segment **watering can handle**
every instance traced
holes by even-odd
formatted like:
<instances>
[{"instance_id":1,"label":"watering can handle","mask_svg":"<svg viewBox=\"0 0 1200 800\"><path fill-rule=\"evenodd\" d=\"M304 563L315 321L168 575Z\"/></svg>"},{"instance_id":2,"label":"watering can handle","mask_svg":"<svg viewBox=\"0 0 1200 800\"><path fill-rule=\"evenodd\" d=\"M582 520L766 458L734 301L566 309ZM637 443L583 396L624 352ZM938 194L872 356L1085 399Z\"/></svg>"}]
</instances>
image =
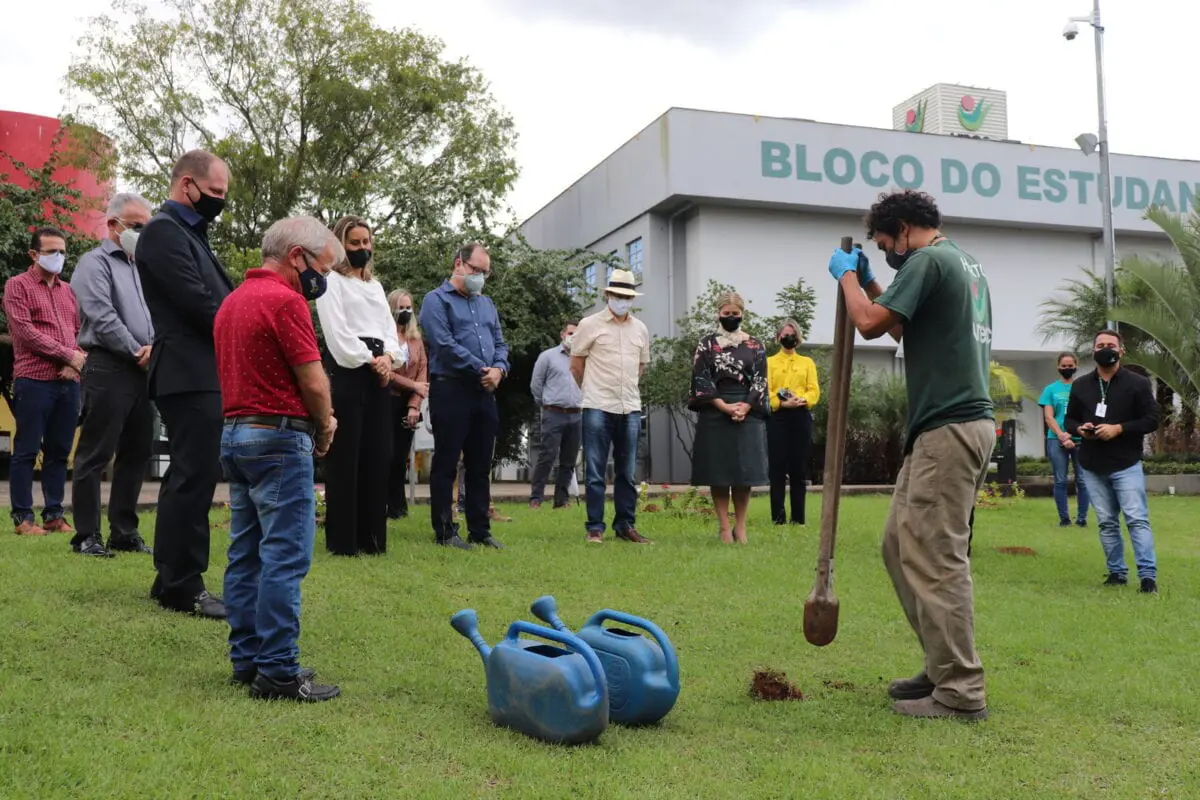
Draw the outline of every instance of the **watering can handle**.
<instances>
[{"instance_id":1,"label":"watering can handle","mask_svg":"<svg viewBox=\"0 0 1200 800\"><path fill-rule=\"evenodd\" d=\"M598 624L604 620L610 620L648 631L663 651L669 676L673 682L677 682L679 677L678 660L673 647L666 635L659 627L649 620L611 609L604 609L597 612L588 620L586 624Z\"/></svg>"},{"instance_id":2,"label":"watering can handle","mask_svg":"<svg viewBox=\"0 0 1200 800\"><path fill-rule=\"evenodd\" d=\"M596 700L603 700L601 693L606 692L607 686L606 677L599 660L592 648L585 642L569 632L541 626L522 620L517 620L510 625L506 635L507 639L515 641L520 633L543 638L563 645L583 656L597 685Z\"/></svg>"}]
</instances>

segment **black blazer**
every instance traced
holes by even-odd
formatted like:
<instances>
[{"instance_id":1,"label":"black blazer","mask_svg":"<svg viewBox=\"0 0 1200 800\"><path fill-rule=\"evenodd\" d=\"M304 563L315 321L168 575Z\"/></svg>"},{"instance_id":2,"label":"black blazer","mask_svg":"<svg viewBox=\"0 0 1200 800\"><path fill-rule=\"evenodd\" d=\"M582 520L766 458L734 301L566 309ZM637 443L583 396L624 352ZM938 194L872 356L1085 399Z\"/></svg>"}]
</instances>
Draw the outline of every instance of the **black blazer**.
<instances>
[{"instance_id":1,"label":"black blazer","mask_svg":"<svg viewBox=\"0 0 1200 800\"><path fill-rule=\"evenodd\" d=\"M155 336L149 368L149 394L151 398L193 392L220 392L213 338L214 319L221 303L232 290L232 282L209 245L205 227L197 230L190 226L170 204L165 204L143 229L136 244L135 260L155 331Z\"/></svg>"}]
</instances>

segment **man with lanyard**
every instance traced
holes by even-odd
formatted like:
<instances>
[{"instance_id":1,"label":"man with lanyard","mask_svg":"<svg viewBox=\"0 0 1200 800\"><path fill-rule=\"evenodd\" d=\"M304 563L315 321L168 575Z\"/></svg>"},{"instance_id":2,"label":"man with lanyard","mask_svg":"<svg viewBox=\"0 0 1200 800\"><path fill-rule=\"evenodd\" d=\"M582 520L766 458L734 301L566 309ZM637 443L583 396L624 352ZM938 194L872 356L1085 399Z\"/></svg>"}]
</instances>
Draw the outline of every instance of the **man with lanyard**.
<instances>
[{"instance_id":1,"label":"man with lanyard","mask_svg":"<svg viewBox=\"0 0 1200 800\"><path fill-rule=\"evenodd\" d=\"M1123 586L1127 584L1128 567L1125 560L1119 517L1124 515L1134 553L1142 593L1158 593L1155 547L1149 519L1142 459L1144 437L1158 429L1159 412L1149 379L1120 366L1124 351L1122 338L1116 331L1103 330L1094 337L1093 358L1097 369L1076 380L1072 387L1066 413L1066 431L1082 436L1079 459L1083 479L1096 512L1100 540L1105 553L1108 573L1105 586Z\"/></svg>"}]
</instances>

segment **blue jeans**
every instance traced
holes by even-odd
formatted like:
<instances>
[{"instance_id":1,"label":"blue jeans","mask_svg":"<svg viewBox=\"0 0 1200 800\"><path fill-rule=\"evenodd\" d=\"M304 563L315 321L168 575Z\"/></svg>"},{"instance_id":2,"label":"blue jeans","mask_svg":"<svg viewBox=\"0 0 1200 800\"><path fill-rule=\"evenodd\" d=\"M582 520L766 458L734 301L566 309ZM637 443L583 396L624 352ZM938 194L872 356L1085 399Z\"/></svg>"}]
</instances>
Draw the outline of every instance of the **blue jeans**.
<instances>
[{"instance_id":1,"label":"blue jeans","mask_svg":"<svg viewBox=\"0 0 1200 800\"><path fill-rule=\"evenodd\" d=\"M229 476L231 519L231 535L224 581L224 597L230 628L231 661L235 670L253 669L280 681L299 673L300 584L310 568L315 535L315 514L313 444L310 435L288 429L262 428L239 424L223 428L220 458Z\"/></svg>"},{"instance_id":2,"label":"blue jeans","mask_svg":"<svg viewBox=\"0 0 1200 800\"><path fill-rule=\"evenodd\" d=\"M1109 573L1127 576L1128 568L1125 560L1120 525L1120 513L1124 515L1134 553L1139 578L1156 578L1156 560L1153 537L1148 518L1148 508L1142 464L1138 462L1131 467L1108 475L1098 474L1084 469L1080 471L1086 484L1095 509L1099 528L1099 537L1104 550Z\"/></svg>"},{"instance_id":3,"label":"blue jeans","mask_svg":"<svg viewBox=\"0 0 1200 800\"><path fill-rule=\"evenodd\" d=\"M637 488L634 478L641 420L640 411L624 415L584 408L582 421L587 513L586 530L590 533L603 533L605 529L604 515L606 466L611 447L614 465L614 506L613 531L624 531L635 527Z\"/></svg>"},{"instance_id":4,"label":"blue jeans","mask_svg":"<svg viewBox=\"0 0 1200 800\"><path fill-rule=\"evenodd\" d=\"M1064 448L1057 438L1053 439L1047 438L1046 443L1046 452L1052 466L1054 482L1053 493L1060 521L1070 521L1067 483L1069 466L1073 465L1076 482L1076 488L1078 511L1076 519L1081 523L1086 522L1089 505L1089 497L1085 482L1081 478L1078 456L1078 446L1070 450Z\"/></svg>"},{"instance_id":5,"label":"blue jeans","mask_svg":"<svg viewBox=\"0 0 1200 800\"><path fill-rule=\"evenodd\" d=\"M13 410L16 428L10 467L10 490L13 522L17 525L35 519L33 509L33 472L38 453L43 452L41 479L44 505L43 520L47 522L64 517L63 505L68 461L79 419L80 386L78 382L62 380L50 381L17 378L13 384Z\"/></svg>"}]
</instances>

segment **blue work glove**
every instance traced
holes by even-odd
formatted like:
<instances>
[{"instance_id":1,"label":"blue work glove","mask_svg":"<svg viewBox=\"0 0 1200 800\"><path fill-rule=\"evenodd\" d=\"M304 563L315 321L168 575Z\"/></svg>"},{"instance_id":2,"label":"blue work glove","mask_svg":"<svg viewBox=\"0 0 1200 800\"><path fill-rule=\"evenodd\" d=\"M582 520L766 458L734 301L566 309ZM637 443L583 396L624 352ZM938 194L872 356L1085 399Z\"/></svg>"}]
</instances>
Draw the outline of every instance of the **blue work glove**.
<instances>
[{"instance_id":1,"label":"blue work glove","mask_svg":"<svg viewBox=\"0 0 1200 800\"><path fill-rule=\"evenodd\" d=\"M858 275L860 286L865 289L875 278L869 264L869 260L866 255L859 250L859 258Z\"/></svg>"},{"instance_id":2,"label":"blue work glove","mask_svg":"<svg viewBox=\"0 0 1200 800\"><path fill-rule=\"evenodd\" d=\"M836 281L840 281L845 274L857 271L861 251L858 247L847 253L839 247L833 251L828 268L830 273Z\"/></svg>"}]
</instances>

